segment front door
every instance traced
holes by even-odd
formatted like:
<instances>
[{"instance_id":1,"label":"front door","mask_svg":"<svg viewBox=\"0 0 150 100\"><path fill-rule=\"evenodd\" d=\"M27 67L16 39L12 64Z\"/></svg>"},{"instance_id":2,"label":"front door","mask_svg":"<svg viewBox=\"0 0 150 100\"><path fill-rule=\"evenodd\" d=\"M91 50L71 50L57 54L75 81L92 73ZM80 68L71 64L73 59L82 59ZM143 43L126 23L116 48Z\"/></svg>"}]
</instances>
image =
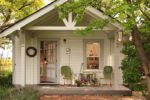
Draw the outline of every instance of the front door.
<instances>
[{"instance_id":1,"label":"front door","mask_svg":"<svg viewBox=\"0 0 150 100\"><path fill-rule=\"evenodd\" d=\"M57 77L56 72L57 68L56 70L57 66L56 68L57 51L57 46L56 48L57 42L55 41L40 41L40 82L43 83L56 83L56 77Z\"/></svg>"}]
</instances>

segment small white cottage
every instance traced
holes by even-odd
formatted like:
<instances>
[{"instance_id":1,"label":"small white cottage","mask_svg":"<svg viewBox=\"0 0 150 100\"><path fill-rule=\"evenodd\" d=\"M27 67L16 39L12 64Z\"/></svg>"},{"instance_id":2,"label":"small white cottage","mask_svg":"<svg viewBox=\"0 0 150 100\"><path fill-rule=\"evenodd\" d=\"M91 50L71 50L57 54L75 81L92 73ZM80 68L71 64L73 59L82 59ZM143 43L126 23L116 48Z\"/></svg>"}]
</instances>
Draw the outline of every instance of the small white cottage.
<instances>
[{"instance_id":1,"label":"small white cottage","mask_svg":"<svg viewBox=\"0 0 150 100\"><path fill-rule=\"evenodd\" d=\"M29 16L16 23L2 32L1 31L0 37L8 36L12 38L13 48L13 85L19 85L23 86L28 85L35 85L40 84L47 83L64 84L61 74L61 66L66 65L70 66L73 73L78 76L80 74L81 70L85 72L94 73L102 73L103 68L108 65L113 67L114 74L113 83L116 87L122 84L122 74L119 68L123 56L120 52L122 46L118 44L118 32L123 29L117 24L110 24L102 30L95 30L90 34L84 36L77 34L75 34L75 30L80 29L84 29L88 23L92 20L101 19L108 17L108 16L103 15L103 13L96 9L92 7L87 7L83 20L78 24L74 19L74 15L71 13L68 14L68 17L63 19L64 20L59 19L58 11L55 6L62 5L69 0L56 0L56 1L46 6Z\"/></svg>"}]
</instances>

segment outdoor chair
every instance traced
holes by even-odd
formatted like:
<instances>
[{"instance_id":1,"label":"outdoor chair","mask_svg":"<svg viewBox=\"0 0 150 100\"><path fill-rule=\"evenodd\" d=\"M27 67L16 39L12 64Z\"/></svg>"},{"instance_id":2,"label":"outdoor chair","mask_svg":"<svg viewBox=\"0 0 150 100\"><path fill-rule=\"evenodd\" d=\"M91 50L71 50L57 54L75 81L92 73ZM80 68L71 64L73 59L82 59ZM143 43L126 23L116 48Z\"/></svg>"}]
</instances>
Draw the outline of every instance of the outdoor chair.
<instances>
[{"instance_id":1,"label":"outdoor chair","mask_svg":"<svg viewBox=\"0 0 150 100\"><path fill-rule=\"evenodd\" d=\"M103 69L103 71L96 73L96 77L98 80L98 85L102 86L104 84L108 85L108 83L111 87L112 83L113 75L113 70L112 66L105 66Z\"/></svg>"}]
</instances>

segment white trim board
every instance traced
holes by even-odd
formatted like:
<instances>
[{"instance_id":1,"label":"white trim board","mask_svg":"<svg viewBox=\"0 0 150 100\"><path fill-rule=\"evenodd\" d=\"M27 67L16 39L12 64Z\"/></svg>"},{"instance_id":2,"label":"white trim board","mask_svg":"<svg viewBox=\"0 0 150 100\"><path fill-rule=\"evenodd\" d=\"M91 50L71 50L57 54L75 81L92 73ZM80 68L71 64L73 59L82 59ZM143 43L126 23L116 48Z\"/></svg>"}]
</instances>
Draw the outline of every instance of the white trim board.
<instances>
[{"instance_id":1,"label":"white trim board","mask_svg":"<svg viewBox=\"0 0 150 100\"><path fill-rule=\"evenodd\" d=\"M44 31L42 30L69 30L67 31L72 30L83 29L87 28L85 26L81 26L77 27L79 26L74 27L70 26L33 26L31 27L25 28L25 30L32 30L33 31L40 30ZM105 28L101 30L106 31L108 30L109 31L115 31L115 29L106 27L103 27ZM99 28L98 30L100 30Z\"/></svg>"},{"instance_id":2,"label":"white trim board","mask_svg":"<svg viewBox=\"0 0 150 100\"><path fill-rule=\"evenodd\" d=\"M105 15L100 11L90 6L86 8L87 11L101 18L102 19L109 19L110 17ZM123 27L118 23L113 23L111 24L119 29L117 30L123 30Z\"/></svg>"}]
</instances>

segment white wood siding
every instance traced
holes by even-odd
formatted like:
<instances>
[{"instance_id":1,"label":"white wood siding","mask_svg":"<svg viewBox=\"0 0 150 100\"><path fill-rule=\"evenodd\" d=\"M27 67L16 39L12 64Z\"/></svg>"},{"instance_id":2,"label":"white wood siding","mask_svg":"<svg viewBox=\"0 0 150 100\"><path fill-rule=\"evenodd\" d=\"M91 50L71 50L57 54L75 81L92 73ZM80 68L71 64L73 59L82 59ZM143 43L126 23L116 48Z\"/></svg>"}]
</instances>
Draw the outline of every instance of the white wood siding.
<instances>
[{"instance_id":1,"label":"white wood siding","mask_svg":"<svg viewBox=\"0 0 150 100\"><path fill-rule=\"evenodd\" d=\"M26 84L30 84L28 85L33 84L37 84L39 79L38 78L37 74L38 76L38 64L37 55L34 57L30 57L26 55ZM35 46L33 47L37 48L37 38L32 36L29 32L26 38L26 42L27 40L26 44L26 48L30 46ZM38 51L39 53L39 50Z\"/></svg>"},{"instance_id":2,"label":"white wood siding","mask_svg":"<svg viewBox=\"0 0 150 100\"><path fill-rule=\"evenodd\" d=\"M36 56L32 58L33 57L28 57L26 54L26 63L25 72L26 70L25 76L26 74L25 80L25 84L29 85L34 84L39 84L40 82L40 65L39 67L40 62L39 58L40 54L39 47L39 41L42 40L55 40L53 39L59 40L58 43L59 48L58 53L57 75L58 76L57 81L59 84L63 84L64 82L64 81L61 76L60 71L61 66L69 64L69 57L66 53L66 48L70 48L71 50L70 59L70 66L72 70L75 74L79 75L82 62L83 64L84 58L83 56L85 51L84 52L83 46L84 48L83 41L86 39L97 39L104 40L104 66L107 65L112 65L114 68L115 71L114 62L114 41L110 41L105 33L97 33L89 35L83 36L75 34L69 31L67 33L67 31L62 33L61 32L57 32L43 33L38 32L34 34L29 32L26 33L26 48L30 46L34 46L38 51ZM14 73L15 73L14 75L15 79L14 84L21 84L23 80L21 79L22 75L20 64L20 47L19 40L16 36L15 41L15 61L17 61L17 62ZM118 75L118 79L121 81L118 83L122 83L122 80L121 75ZM111 52L111 62L110 59L110 50ZM67 40L65 44L64 41L65 38ZM111 44L111 49L110 46L110 42ZM119 63L121 60L120 58ZM121 74L120 72L119 74Z\"/></svg>"}]
</instances>

